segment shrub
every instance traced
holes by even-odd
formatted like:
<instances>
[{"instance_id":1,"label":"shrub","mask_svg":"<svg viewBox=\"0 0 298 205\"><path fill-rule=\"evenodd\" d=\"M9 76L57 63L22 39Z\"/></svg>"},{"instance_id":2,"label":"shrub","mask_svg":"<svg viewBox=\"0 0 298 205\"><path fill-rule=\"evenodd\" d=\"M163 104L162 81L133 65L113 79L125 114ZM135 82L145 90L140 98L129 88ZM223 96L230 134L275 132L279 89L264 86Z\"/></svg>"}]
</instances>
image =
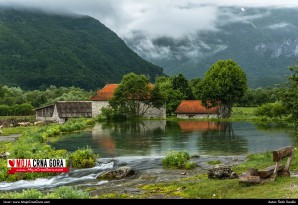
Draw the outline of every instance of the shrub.
<instances>
[{"instance_id":1,"label":"shrub","mask_svg":"<svg viewBox=\"0 0 298 205\"><path fill-rule=\"evenodd\" d=\"M195 167L196 166L195 163L191 162L187 162L190 158L189 154L185 151L178 151L172 150L168 152L167 152L165 157L162 161L163 166L164 168L181 169L190 169Z\"/></svg>"},{"instance_id":2,"label":"shrub","mask_svg":"<svg viewBox=\"0 0 298 205\"><path fill-rule=\"evenodd\" d=\"M126 119L126 116L122 113L119 111L114 110L116 109L110 108L102 108L101 110L102 114L100 115L106 117L107 120L122 120Z\"/></svg>"},{"instance_id":3,"label":"shrub","mask_svg":"<svg viewBox=\"0 0 298 205\"><path fill-rule=\"evenodd\" d=\"M78 190L74 188L70 187L63 186L56 189L50 194L45 198L58 199L88 199L89 197L89 196L88 192L80 190Z\"/></svg>"},{"instance_id":4,"label":"shrub","mask_svg":"<svg viewBox=\"0 0 298 205\"><path fill-rule=\"evenodd\" d=\"M184 169L192 169L198 166L197 165L196 163L187 161L184 166Z\"/></svg>"},{"instance_id":5,"label":"shrub","mask_svg":"<svg viewBox=\"0 0 298 205\"><path fill-rule=\"evenodd\" d=\"M77 130L81 130L87 128L88 125L86 120L81 118L79 119L72 119L66 122L64 125L60 126L60 131L63 132L69 132Z\"/></svg>"},{"instance_id":6,"label":"shrub","mask_svg":"<svg viewBox=\"0 0 298 205\"><path fill-rule=\"evenodd\" d=\"M70 154L69 159L70 162L72 167L77 168L89 168L94 166L96 158L98 157L97 155L93 153L93 151L90 147L86 146L88 147L84 149L79 149L74 152Z\"/></svg>"},{"instance_id":7,"label":"shrub","mask_svg":"<svg viewBox=\"0 0 298 205\"><path fill-rule=\"evenodd\" d=\"M0 195L0 198L7 199L41 199L44 194L39 191L35 189L27 189L29 190L24 190L20 193L14 192L3 194Z\"/></svg>"},{"instance_id":8,"label":"shrub","mask_svg":"<svg viewBox=\"0 0 298 205\"><path fill-rule=\"evenodd\" d=\"M276 117L282 118L282 116L284 116L288 114L288 113L285 107L282 103L278 102L274 103L267 103L260 106L256 109L255 114L257 116L267 117L271 118Z\"/></svg>"}]
</instances>

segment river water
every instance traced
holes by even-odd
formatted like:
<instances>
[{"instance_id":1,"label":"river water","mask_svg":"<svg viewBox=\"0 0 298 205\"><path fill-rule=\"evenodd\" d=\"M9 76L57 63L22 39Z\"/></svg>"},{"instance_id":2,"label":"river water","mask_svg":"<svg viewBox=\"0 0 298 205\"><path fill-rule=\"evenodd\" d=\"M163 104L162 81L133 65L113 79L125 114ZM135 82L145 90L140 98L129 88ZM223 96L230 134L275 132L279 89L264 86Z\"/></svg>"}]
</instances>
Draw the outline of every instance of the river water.
<instances>
[{"instance_id":1,"label":"river water","mask_svg":"<svg viewBox=\"0 0 298 205\"><path fill-rule=\"evenodd\" d=\"M192 121L181 121L177 122L162 120L148 120L146 121L130 121L114 123L98 123L92 130L71 134L64 135L57 138L53 138L49 144L57 149L65 149L73 151L79 148L89 146L98 154L102 157L137 156L162 156L169 150L184 150L191 154L202 155L235 155L264 152L292 145L297 145L297 138L291 135L290 130L283 128L261 127L249 122L238 122L228 123Z\"/></svg>"}]
</instances>

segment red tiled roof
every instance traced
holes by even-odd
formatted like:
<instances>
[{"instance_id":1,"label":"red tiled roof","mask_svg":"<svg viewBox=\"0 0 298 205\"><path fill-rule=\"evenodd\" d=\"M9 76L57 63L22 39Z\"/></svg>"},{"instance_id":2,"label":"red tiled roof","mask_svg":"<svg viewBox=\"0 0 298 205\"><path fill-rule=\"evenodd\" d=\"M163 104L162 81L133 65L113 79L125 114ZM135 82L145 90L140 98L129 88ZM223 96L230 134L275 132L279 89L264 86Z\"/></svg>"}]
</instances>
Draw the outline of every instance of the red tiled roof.
<instances>
[{"instance_id":1,"label":"red tiled roof","mask_svg":"<svg viewBox=\"0 0 298 205\"><path fill-rule=\"evenodd\" d=\"M107 84L106 86L97 92L94 96L90 98L90 100L95 101L107 101L111 99L115 91L119 84ZM152 90L154 87L154 85L150 83L149 82L149 86Z\"/></svg>"},{"instance_id":2,"label":"red tiled roof","mask_svg":"<svg viewBox=\"0 0 298 205\"><path fill-rule=\"evenodd\" d=\"M183 100L178 107L175 112L177 114L217 114L219 107L215 107L208 109L207 109L202 105L201 101L197 100Z\"/></svg>"},{"instance_id":3,"label":"red tiled roof","mask_svg":"<svg viewBox=\"0 0 298 205\"><path fill-rule=\"evenodd\" d=\"M90 100L95 101L107 101L111 99L115 91L118 86L118 84L107 84L105 87L100 90L92 97L91 98Z\"/></svg>"}]
</instances>

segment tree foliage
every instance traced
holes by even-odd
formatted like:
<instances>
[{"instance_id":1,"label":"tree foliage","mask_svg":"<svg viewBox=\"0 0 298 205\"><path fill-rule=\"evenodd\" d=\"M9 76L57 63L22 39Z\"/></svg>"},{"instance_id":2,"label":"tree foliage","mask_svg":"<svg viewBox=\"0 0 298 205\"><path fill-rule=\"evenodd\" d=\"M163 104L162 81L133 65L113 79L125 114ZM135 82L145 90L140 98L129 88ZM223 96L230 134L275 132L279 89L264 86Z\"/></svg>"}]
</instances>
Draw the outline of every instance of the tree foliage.
<instances>
[{"instance_id":1,"label":"tree foliage","mask_svg":"<svg viewBox=\"0 0 298 205\"><path fill-rule=\"evenodd\" d=\"M41 90L26 91L18 87L1 86L0 89L2 93L0 97L0 115L4 116L11 115L29 115L33 114L33 109L39 107L43 105L50 104L60 100L66 101L79 100L89 100L90 96L92 96L95 92L91 91L87 91L79 88L73 87L61 87L51 86L43 91Z\"/></svg>"},{"instance_id":2,"label":"tree foliage","mask_svg":"<svg viewBox=\"0 0 298 205\"><path fill-rule=\"evenodd\" d=\"M282 100L282 94L285 92L286 88L287 87L277 87L273 88L267 88L249 89L247 90L242 98L237 101L236 106L245 107L256 107L266 103L274 103Z\"/></svg>"},{"instance_id":3,"label":"tree foliage","mask_svg":"<svg viewBox=\"0 0 298 205\"><path fill-rule=\"evenodd\" d=\"M158 108L162 107L165 101L164 97L161 93L159 86L154 86L149 82L149 78L144 75L138 75L134 73L130 73L123 76L123 78L119 85L115 91L114 95L109 102L114 111L118 115L124 115L130 118L134 118L143 116L149 108L155 107Z\"/></svg>"},{"instance_id":4,"label":"tree foliage","mask_svg":"<svg viewBox=\"0 0 298 205\"><path fill-rule=\"evenodd\" d=\"M284 92L282 102L283 100L283 103L292 116L292 118L297 126L298 126L298 85L298 63L297 65L289 67L289 68L293 73L293 74L289 76L289 83L290 85L288 89Z\"/></svg>"},{"instance_id":5,"label":"tree foliage","mask_svg":"<svg viewBox=\"0 0 298 205\"><path fill-rule=\"evenodd\" d=\"M181 92L179 93L182 93L184 97L184 99L188 100L192 100L194 99L194 95L192 89L188 80L181 74L178 75L171 78L172 82L172 86L174 90L177 90Z\"/></svg>"},{"instance_id":6,"label":"tree foliage","mask_svg":"<svg viewBox=\"0 0 298 205\"><path fill-rule=\"evenodd\" d=\"M286 116L288 113L288 112L284 105L280 102L275 102L277 103L267 103L262 105L257 108L256 113L255 111L256 116L265 116L270 118L279 117L277 118L282 118L282 116Z\"/></svg>"},{"instance_id":7,"label":"tree foliage","mask_svg":"<svg viewBox=\"0 0 298 205\"><path fill-rule=\"evenodd\" d=\"M231 110L234 103L238 101L242 97L243 97L247 88L247 82L246 75L239 65L231 59L226 60L220 60L213 65L207 72L204 78L198 87L198 95L206 107L220 106L220 116L224 118L229 118L231 114Z\"/></svg>"},{"instance_id":8,"label":"tree foliage","mask_svg":"<svg viewBox=\"0 0 298 205\"><path fill-rule=\"evenodd\" d=\"M156 80L155 86L157 86L161 89L160 90L166 101L166 108L167 114L171 115L174 112L181 102L185 97L179 90L175 90L173 87L173 84L171 78L162 76L160 78L159 76Z\"/></svg>"}]
</instances>

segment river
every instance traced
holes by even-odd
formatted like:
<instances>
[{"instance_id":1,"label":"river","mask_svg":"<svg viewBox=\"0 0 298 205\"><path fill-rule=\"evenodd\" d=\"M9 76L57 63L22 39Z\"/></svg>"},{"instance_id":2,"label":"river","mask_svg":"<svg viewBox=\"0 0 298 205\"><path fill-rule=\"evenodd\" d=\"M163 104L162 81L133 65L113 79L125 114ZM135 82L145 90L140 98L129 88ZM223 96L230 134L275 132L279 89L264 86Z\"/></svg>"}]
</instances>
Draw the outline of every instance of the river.
<instances>
[{"instance_id":1,"label":"river","mask_svg":"<svg viewBox=\"0 0 298 205\"><path fill-rule=\"evenodd\" d=\"M133 121L106 123L98 123L90 130L54 137L48 142L53 147L57 149L66 149L70 151L89 146L100 156L95 167L87 169L72 170L68 173L64 173L57 176L45 179L27 180L22 180L14 182L0 182L0 191L9 191L33 188L48 191L57 187L67 185L76 186L82 188L91 187L95 188L97 192L104 193L108 190L123 193L123 191L136 192L135 187L140 184L164 182L175 179L203 173L213 166L208 164L208 161L217 160L226 165L234 165L245 162L247 154L270 151L291 145L297 146L297 138L291 135L290 130L283 128L265 127L261 127L249 122L237 122L229 123L190 121L145 120L147 121ZM167 170L162 168L162 158L168 150L184 150L193 155L201 156L191 159L199 166L191 171L187 171L187 175L181 175L179 170ZM125 165L134 169L137 175L130 179L111 181L100 181L95 178L104 171L114 169ZM126 190L121 186L125 182Z\"/></svg>"}]
</instances>

